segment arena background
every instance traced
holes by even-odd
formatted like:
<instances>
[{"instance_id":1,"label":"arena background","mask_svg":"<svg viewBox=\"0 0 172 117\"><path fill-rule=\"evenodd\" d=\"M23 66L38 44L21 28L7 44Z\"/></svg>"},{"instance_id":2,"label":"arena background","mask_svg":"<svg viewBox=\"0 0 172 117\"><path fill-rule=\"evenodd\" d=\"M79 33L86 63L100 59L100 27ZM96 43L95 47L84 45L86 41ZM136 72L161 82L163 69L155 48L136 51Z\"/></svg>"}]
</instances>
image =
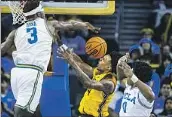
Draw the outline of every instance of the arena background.
<instances>
[{"instance_id":1,"label":"arena background","mask_svg":"<svg viewBox=\"0 0 172 117\"><path fill-rule=\"evenodd\" d=\"M166 98L172 96L172 68L172 49L171 51L172 43L172 0L117 0L113 1L91 0L57 0L44 0L46 16L48 20L56 19L61 21L76 20L89 22L94 25L103 29L96 35L89 32L82 33L80 32L75 32L71 33L65 32L61 35L63 41L67 46L72 47L77 54L87 63L95 67L97 60L90 58L85 52L85 43L90 37L99 36L105 39L108 45L108 53L114 50L118 51L123 54L127 52L131 53L135 50L139 50L138 45L142 47L142 43L148 43L148 38L152 40L151 53L142 56L142 60L149 63L154 71L154 76L152 76L152 88L156 96L153 113L159 115L164 109L164 102ZM85 90L78 80L77 80L75 71L63 60L56 57L57 45L54 44L51 60L48 70L44 77L43 89L41 97L41 111L44 117L56 116L57 117L78 116L78 108L80 100L82 97ZM15 48L11 48L7 54L1 57L1 101L2 117L8 117L12 116L15 101L10 86L10 71L14 66L11 53ZM12 16L9 12L6 2L0 2L1 12L1 43L4 42L10 31L18 27L17 25L12 25ZM119 113L121 97L123 93L123 89L119 86L114 101L114 112ZM159 85L162 89L158 89ZM172 105L171 110L172 112Z\"/></svg>"}]
</instances>

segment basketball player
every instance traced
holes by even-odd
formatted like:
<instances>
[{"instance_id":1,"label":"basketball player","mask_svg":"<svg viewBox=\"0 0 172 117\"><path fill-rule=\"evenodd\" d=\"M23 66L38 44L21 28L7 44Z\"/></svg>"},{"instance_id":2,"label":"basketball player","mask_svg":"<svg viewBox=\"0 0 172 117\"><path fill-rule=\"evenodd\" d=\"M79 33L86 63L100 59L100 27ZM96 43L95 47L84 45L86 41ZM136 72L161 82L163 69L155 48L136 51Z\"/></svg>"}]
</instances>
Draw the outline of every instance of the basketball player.
<instances>
[{"instance_id":1,"label":"basketball player","mask_svg":"<svg viewBox=\"0 0 172 117\"><path fill-rule=\"evenodd\" d=\"M41 5L39 1L35 0L30 0L32 1L26 1L26 3L23 9L24 15L26 16L27 22L25 23L17 29L12 31L8 36L5 42L2 44L1 49L1 54L3 55L11 46L15 44L16 50L17 51L13 52L13 57L16 67L12 69L11 74L11 84L13 93L16 100L17 100L15 105L14 110L15 117L29 117L33 116L34 112L37 113L36 109L39 103L41 92L43 79L43 75L47 68L50 59L52 42L54 37L59 43L61 46L61 42L60 39L58 35L58 32L62 30L85 30L89 29L92 31L97 32L96 28L94 28L91 24L87 23L72 21L74 22L60 22L56 21L46 22L45 19L44 13ZM38 116L41 116L39 112Z\"/></svg>"},{"instance_id":2,"label":"basketball player","mask_svg":"<svg viewBox=\"0 0 172 117\"><path fill-rule=\"evenodd\" d=\"M125 56L123 56L121 60L120 58L119 61L117 65L117 75L120 80L122 80L122 82L121 83L126 87L124 93L124 95L122 100L121 109L119 115L121 117L149 117L152 111L155 97L153 92L149 86L146 83L150 81L151 79L152 74L152 70L150 66L147 64L143 62L134 62L132 68L133 66L133 69L126 63L127 59L127 55Z\"/></svg>"},{"instance_id":3,"label":"basketball player","mask_svg":"<svg viewBox=\"0 0 172 117\"><path fill-rule=\"evenodd\" d=\"M60 48L60 49L58 52L62 57L68 61L71 66L73 66L76 71L77 74L78 72L78 79L87 89L80 103L79 110L80 114L81 112L81 117L98 117L98 116L102 117L106 117L109 115L108 110L108 106L113 96L113 93L116 86L116 80L113 74L112 74L115 70L118 58L117 60L117 56L118 57L116 52L112 52L112 53L106 55L100 59L98 64L96 68L92 68L92 67L85 63L75 54L63 49L64 48Z\"/></svg>"}]
</instances>

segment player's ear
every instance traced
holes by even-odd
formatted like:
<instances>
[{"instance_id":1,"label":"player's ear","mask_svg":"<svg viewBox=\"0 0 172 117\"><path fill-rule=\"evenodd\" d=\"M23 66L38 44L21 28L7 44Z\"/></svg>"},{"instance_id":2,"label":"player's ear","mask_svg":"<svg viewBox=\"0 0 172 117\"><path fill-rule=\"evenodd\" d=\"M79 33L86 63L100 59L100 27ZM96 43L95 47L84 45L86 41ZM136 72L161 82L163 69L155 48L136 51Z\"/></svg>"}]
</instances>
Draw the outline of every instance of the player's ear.
<instances>
[{"instance_id":1,"label":"player's ear","mask_svg":"<svg viewBox=\"0 0 172 117\"><path fill-rule=\"evenodd\" d=\"M109 65L108 68L109 72L112 68L111 65Z\"/></svg>"}]
</instances>

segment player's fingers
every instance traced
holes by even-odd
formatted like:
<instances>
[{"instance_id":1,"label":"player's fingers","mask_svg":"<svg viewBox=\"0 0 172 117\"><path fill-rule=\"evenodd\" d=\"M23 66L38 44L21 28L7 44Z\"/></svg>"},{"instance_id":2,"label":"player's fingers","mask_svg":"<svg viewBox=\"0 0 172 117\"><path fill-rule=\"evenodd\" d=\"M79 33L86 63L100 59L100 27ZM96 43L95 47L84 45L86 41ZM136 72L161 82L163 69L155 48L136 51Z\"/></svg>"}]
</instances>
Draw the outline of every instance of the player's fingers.
<instances>
[{"instance_id":1,"label":"player's fingers","mask_svg":"<svg viewBox=\"0 0 172 117\"><path fill-rule=\"evenodd\" d=\"M121 69L123 69L123 66L121 65L117 66Z\"/></svg>"},{"instance_id":2,"label":"player's fingers","mask_svg":"<svg viewBox=\"0 0 172 117\"><path fill-rule=\"evenodd\" d=\"M57 57L57 58L64 59L66 58L59 56L57 56Z\"/></svg>"},{"instance_id":3,"label":"player's fingers","mask_svg":"<svg viewBox=\"0 0 172 117\"><path fill-rule=\"evenodd\" d=\"M126 69L130 69L130 66L125 62L123 62L124 68Z\"/></svg>"},{"instance_id":4,"label":"player's fingers","mask_svg":"<svg viewBox=\"0 0 172 117\"><path fill-rule=\"evenodd\" d=\"M57 52L59 55L63 55L62 54L61 50L57 50Z\"/></svg>"},{"instance_id":5,"label":"player's fingers","mask_svg":"<svg viewBox=\"0 0 172 117\"><path fill-rule=\"evenodd\" d=\"M120 68L123 70L124 68L123 62L120 62L119 67Z\"/></svg>"}]
</instances>

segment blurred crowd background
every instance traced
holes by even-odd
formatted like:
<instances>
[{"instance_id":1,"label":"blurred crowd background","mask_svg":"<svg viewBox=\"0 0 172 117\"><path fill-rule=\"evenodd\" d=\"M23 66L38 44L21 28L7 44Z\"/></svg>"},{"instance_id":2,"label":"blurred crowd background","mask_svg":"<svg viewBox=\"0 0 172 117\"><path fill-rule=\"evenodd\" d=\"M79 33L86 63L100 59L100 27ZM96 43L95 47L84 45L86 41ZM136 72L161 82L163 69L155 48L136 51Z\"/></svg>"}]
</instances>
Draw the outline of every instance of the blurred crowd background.
<instances>
[{"instance_id":1,"label":"blurred crowd background","mask_svg":"<svg viewBox=\"0 0 172 117\"><path fill-rule=\"evenodd\" d=\"M90 37L95 36L100 36L106 40L108 47L108 53L114 50L124 54L128 51L131 57L130 62L137 61L143 61L147 63L152 67L153 71L152 80L149 84L152 88L156 96L153 112L158 116L162 116L167 117L171 115L172 117L172 50L172 0L118 0L116 2L116 11L113 15L109 16L87 16L65 15L46 15L47 20L51 20L55 19L61 21L69 21L71 20L86 21L98 27L101 27L102 29L98 35L93 34L88 31L83 33L74 31L72 32L61 32L60 36L64 44L71 48L73 48L75 53L79 55L85 62L93 66L97 65L97 60L90 58L85 52L85 46L86 42ZM15 101L10 86L10 71L14 66L12 58L11 53L16 47L10 49L6 55L1 57L1 101L2 107L3 117L13 116L13 108ZM77 108L85 90L80 83L76 78L75 72L69 65L70 100L72 113L72 116L77 116L78 112ZM1 43L4 42L9 32L17 27L12 25L12 14L2 14L1 27ZM121 100L123 95L124 88L118 84L115 92L115 96L112 102L109 107L111 109L117 113L119 113ZM66 0L66 2L89 2L86 0ZM93 0L90 2L102 2L99 0ZM49 71L52 71L51 64L49 67ZM44 0L47 2L53 0Z\"/></svg>"}]
</instances>

